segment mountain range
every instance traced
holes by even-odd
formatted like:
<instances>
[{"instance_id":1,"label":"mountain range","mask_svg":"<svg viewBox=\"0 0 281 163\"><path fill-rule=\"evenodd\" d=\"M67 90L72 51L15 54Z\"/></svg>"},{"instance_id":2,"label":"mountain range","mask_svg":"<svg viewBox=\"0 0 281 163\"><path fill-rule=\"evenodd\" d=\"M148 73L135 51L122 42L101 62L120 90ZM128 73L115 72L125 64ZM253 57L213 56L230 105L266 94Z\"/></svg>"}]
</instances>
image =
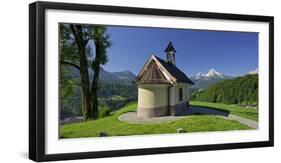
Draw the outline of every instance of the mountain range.
<instances>
[{"instance_id":1,"label":"mountain range","mask_svg":"<svg viewBox=\"0 0 281 163\"><path fill-rule=\"evenodd\" d=\"M219 82L226 79L231 79L235 78L234 76L226 75L214 69L210 69L207 73L198 72L196 75L190 78L194 83L194 84L193 88L200 89L206 89L206 88ZM130 71L110 72L105 70L104 68L100 67L100 74L99 78L101 81L108 82L113 82L119 84L130 85L134 79L135 79L136 75ZM70 70L73 72L73 76L78 77L79 77L79 72L75 69ZM92 79L94 74L94 73L89 67L89 78ZM250 71L246 74L256 74L258 73L258 69L254 70Z\"/></svg>"},{"instance_id":2,"label":"mountain range","mask_svg":"<svg viewBox=\"0 0 281 163\"><path fill-rule=\"evenodd\" d=\"M201 72L199 72L193 77L191 77L191 79L194 83L194 87L197 88L203 88L203 89L208 87L212 85L217 83L218 82L227 79L231 79L235 77L227 75L221 73L214 69L211 69L205 74Z\"/></svg>"},{"instance_id":3,"label":"mountain range","mask_svg":"<svg viewBox=\"0 0 281 163\"><path fill-rule=\"evenodd\" d=\"M135 79L136 75L132 73L133 72L127 70L127 71L114 72L110 72L105 70L101 67L100 69L100 73L99 78L101 81L113 81L120 84L131 84L134 79ZM88 71L91 72L89 75L91 79L94 73L93 72L93 71Z\"/></svg>"},{"instance_id":4,"label":"mountain range","mask_svg":"<svg viewBox=\"0 0 281 163\"><path fill-rule=\"evenodd\" d=\"M126 85L131 84L134 79L135 79L136 75L134 74L130 71L111 72L110 72L103 69L105 68L100 67L100 69L99 80L107 82L113 82L118 84L122 84ZM76 78L80 77L80 74L77 69L70 67L67 68L71 71L70 72L71 76ZM90 80L92 80L94 73L92 70L92 69L89 68L88 71Z\"/></svg>"}]
</instances>

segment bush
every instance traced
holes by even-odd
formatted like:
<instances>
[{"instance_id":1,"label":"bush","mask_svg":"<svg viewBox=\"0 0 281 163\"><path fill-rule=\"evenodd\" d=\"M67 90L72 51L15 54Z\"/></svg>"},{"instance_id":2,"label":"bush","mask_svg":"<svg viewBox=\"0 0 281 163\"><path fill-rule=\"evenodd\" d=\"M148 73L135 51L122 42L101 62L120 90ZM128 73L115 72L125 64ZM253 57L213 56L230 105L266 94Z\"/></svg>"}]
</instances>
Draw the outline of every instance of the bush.
<instances>
[{"instance_id":1,"label":"bush","mask_svg":"<svg viewBox=\"0 0 281 163\"><path fill-rule=\"evenodd\" d=\"M103 106L99 108L98 117L98 118L102 118L106 117L110 115L111 111L110 109L104 106Z\"/></svg>"}]
</instances>

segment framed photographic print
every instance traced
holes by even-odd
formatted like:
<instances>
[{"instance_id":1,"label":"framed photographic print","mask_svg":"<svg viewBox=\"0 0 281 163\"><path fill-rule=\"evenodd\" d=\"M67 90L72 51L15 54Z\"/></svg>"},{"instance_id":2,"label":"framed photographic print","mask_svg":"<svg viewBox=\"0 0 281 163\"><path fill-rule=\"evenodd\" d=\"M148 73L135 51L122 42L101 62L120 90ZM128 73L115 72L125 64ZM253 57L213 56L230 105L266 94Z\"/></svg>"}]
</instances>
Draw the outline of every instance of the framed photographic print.
<instances>
[{"instance_id":1,"label":"framed photographic print","mask_svg":"<svg viewBox=\"0 0 281 163\"><path fill-rule=\"evenodd\" d=\"M30 55L29 108L29 158L35 161L44 161L91 158L138 155L243 148L273 146L273 48L273 17L267 16L246 15L155 9L48 2L36 2L29 5L29 50Z\"/></svg>"}]
</instances>

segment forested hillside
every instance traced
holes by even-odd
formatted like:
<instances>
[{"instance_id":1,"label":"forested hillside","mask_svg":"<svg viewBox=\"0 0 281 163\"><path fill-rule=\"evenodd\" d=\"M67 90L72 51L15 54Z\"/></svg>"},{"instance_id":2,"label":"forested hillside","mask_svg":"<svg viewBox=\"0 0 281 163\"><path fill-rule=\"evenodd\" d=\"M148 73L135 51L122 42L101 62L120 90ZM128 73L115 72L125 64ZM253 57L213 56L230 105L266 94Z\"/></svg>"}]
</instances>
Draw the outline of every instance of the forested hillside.
<instances>
[{"instance_id":1,"label":"forested hillside","mask_svg":"<svg viewBox=\"0 0 281 163\"><path fill-rule=\"evenodd\" d=\"M257 105L258 103L258 76L259 75L256 74L252 75L246 75L242 77L238 77L233 79L228 79L218 83L202 91L197 91L193 92L191 96L191 100L194 100L208 102L222 103L229 104L238 104L253 105Z\"/></svg>"},{"instance_id":2,"label":"forested hillside","mask_svg":"<svg viewBox=\"0 0 281 163\"><path fill-rule=\"evenodd\" d=\"M125 106L126 104L137 100L137 89L136 85L133 85L132 82L136 76L129 71L117 72L109 72L105 70L101 67L100 70L100 75L98 93L99 108L101 113L105 111L108 112L113 111ZM82 116L82 103L80 82L80 78L79 74L77 70L70 67L64 67L61 71L61 75L60 82L60 119L71 117ZM89 78L92 79L93 77L93 73L89 68Z\"/></svg>"}]
</instances>

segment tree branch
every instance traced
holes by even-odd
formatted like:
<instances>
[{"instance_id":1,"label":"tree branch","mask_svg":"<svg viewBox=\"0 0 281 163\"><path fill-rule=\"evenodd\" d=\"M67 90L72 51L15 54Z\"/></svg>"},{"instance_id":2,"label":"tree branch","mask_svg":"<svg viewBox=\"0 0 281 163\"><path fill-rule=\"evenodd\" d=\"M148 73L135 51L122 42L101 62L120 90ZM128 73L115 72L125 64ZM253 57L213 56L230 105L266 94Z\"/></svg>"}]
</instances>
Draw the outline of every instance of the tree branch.
<instances>
[{"instance_id":1,"label":"tree branch","mask_svg":"<svg viewBox=\"0 0 281 163\"><path fill-rule=\"evenodd\" d=\"M85 45L87 45L90 39L91 38L87 38L84 42Z\"/></svg>"},{"instance_id":2,"label":"tree branch","mask_svg":"<svg viewBox=\"0 0 281 163\"><path fill-rule=\"evenodd\" d=\"M62 64L69 65L74 67L79 70L80 70L80 67L77 65L71 62L65 61L63 60L59 62Z\"/></svg>"},{"instance_id":3,"label":"tree branch","mask_svg":"<svg viewBox=\"0 0 281 163\"><path fill-rule=\"evenodd\" d=\"M77 37L76 30L73 24L71 24L69 25L72 32L75 38Z\"/></svg>"}]
</instances>

